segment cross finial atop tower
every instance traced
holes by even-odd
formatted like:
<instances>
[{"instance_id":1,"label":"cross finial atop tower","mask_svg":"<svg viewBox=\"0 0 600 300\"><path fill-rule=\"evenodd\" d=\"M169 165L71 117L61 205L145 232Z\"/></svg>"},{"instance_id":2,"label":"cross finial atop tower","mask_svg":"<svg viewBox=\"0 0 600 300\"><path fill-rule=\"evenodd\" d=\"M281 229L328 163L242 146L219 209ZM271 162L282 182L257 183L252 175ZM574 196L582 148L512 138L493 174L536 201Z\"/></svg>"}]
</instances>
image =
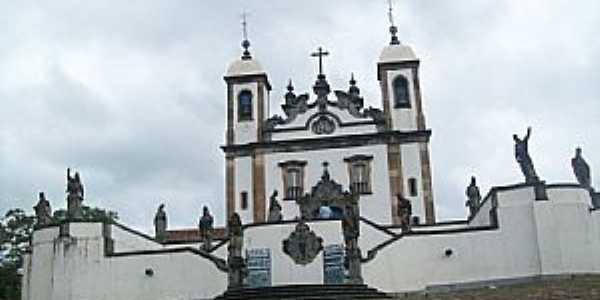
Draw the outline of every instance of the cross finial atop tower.
<instances>
[{"instance_id":1,"label":"cross finial atop tower","mask_svg":"<svg viewBox=\"0 0 600 300\"><path fill-rule=\"evenodd\" d=\"M323 56L328 56L329 54L329 52L328 51L324 51L322 47L318 47L317 52L312 53L311 56L314 57L318 57L319 63L319 77L324 76L323 70L323 66L322 62Z\"/></svg>"},{"instance_id":2,"label":"cross finial atop tower","mask_svg":"<svg viewBox=\"0 0 600 300\"><path fill-rule=\"evenodd\" d=\"M389 9L388 12L388 16L390 24L390 26L389 30L391 34L391 40L390 45L399 45L400 43L398 38L396 34L397 34L398 30L394 22L393 7L393 0L388 0Z\"/></svg>"},{"instance_id":3,"label":"cross finial atop tower","mask_svg":"<svg viewBox=\"0 0 600 300\"><path fill-rule=\"evenodd\" d=\"M247 16L248 14L244 11L242 14L242 19L243 37L242 46L244 50L242 57L243 60L248 60L252 58L250 53L248 49L250 47L250 43L248 39L247 24Z\"/></svg>"}]
</instances>

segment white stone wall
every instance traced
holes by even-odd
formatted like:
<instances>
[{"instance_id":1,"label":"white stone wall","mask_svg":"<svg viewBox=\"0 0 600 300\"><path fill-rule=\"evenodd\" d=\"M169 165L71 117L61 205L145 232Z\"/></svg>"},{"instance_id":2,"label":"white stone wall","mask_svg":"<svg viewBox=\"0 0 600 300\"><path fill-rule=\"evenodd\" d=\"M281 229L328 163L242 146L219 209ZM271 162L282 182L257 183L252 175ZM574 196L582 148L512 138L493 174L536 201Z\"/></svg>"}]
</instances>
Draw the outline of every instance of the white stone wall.
<instances>
[{"instance_id":1,"label":"white stone wall","mask_svg":"<svg viewBox=\"0 0 600 300\"><path fill-rule=\"evenodd\" d=\"M226 274L217 270L213 263L191 252L161 253L146 255L133 255L118 257L105 257L101 223L71 223L70 228L70 237L58 237L58 226L35 231L33 239L33 250L26 263L32 267L27 269L23 279L26 284L22 299L32 300L131 299L202 299L211 298L223 292L226 287ZM145 239L112 225L115 249L126 251L157 250L160 244L149 245ZM151 276L147 276L144 271L149 268L155 273Z\"/></svg>"},{"instance_id":2,"label":"white stone wall","mask_svg":"<svg viewBox=\"0 0 600 300\"><path fill-rule=\"evenodd\" d=\"M401 292L422 290L432 286L543 275L581 273L600 273L600 260L597 255L600 244L600 213L589 211L591 200L585 191L577 188L569 189L560 188L548 190L549 201L534 201L533 187L523 187L498 192L498 214L499 228L494 230L481 230L429 235L415 235L407 236L383 249L374 260L363 266L364 276L366 283L389 292ZM489 215L489 210L483 209L478 214ZM366 251L366 243L361 241L361 250ZM452 249L452 255L445 256L446 249ZM383 239L381 233L378 239Z\"/></svg>"},{"instance_id":3,"label":"white stone wall","mask_svg":"<svg viewBox=\"0 0 600 300\"><path fill-rule=\"evenodd\" d=\"M549 201L535 201L533 187L518 186L497 190L497 204L498 228L492 228L489 218L476 218L469 224L462 223L415 227L415 233L406 236L382 248L373 260L363 265L363 276L366 284L388 292L402 292L422 290L432 286L546 275L588 273L600 273L600 211L590 211L591 200L588 193L581 188L550 186L547 190ZM128 231L111 226L115 249L135 251L140 253L119 257L105 257L102 223L71 223L71 237L60 237L57 226L34 231L32 253L26 256L23 280L23 300L128 299L207 299L222 293L226 287L226 274L218 270L212 262L189 251L170 253L147 253L161 246ZM245 230L245 249L270 248L272 255L272 280L274 285L313 283L321 283L323 279L322 254L307 266L296 265L282 250L282 242L294 229L296 222L280 224L253 226ZM316 221L308 224L324 241L324 245L343 244L340 221ZM361 233L359 243L364 255L370 250L392 238L390 234L361 221ZM477 215L488 216L492 201L488 201ZM226 257L226 246L215 253L222 258ZM144 271L149 268L153 270L154 276L147 276ZM395 233L399 233L398 228L388 228ZM486 230L474 228L488 225ZM452 250L452 255L446 255L446 250Z\"/></svg>"}]
</instances>

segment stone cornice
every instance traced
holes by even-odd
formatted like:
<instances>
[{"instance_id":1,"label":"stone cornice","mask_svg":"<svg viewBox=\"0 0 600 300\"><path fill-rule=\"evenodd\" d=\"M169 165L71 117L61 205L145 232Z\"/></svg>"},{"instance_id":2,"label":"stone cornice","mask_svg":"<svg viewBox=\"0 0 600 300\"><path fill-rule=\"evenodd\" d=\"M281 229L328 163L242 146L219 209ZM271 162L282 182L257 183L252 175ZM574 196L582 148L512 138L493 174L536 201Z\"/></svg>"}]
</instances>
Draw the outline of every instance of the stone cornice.
<instances>
[{"instance_id":1,"label":"stone cornice","mask_svg":"<svg viewBox=\"0 0 600 300\"><path fill-rule=\"evenodd\" d=\"M311 138L264 142L221 146L221 149L225 152L227 156L235 157L242 156L249 156L258 151L262 153L291 152L295 152L324 149L356 147L371 145L400 144L422 142L429 142L431 134L431 130L422 130L418 131L388 131L368 134L342 135L329 137Z\"/></svg>"}]
</instances>

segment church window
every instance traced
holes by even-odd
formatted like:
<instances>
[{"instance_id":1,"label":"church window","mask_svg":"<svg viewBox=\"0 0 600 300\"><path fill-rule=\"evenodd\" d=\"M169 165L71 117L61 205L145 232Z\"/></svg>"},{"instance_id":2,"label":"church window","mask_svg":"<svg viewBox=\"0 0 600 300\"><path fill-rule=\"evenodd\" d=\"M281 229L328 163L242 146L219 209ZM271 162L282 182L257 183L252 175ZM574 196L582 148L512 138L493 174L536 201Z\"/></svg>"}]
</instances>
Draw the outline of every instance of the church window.
<instances>
[{"instance_id":1,"label":"church window","mask_svg":"<svg viewBox=\"0 0 600 300\"><path fill-rule=\"evenodd\" d=\"M409 194L413 197L418 196L417 178L409 178L408 181Z\"/></svg>"},{"instance_id":2,"label":"church window","mask_svg":"<svg viewBox=\"0 0 600 300\"><path fill-rule=\"evenodd\" d=\"M405 77L400 75L396 77L393 81L393 85L394 105L395 108L411 108L409 93L409 82Z\"/></svg>"},{"instance_id":3,"label":"church window","mask_svg":"<svg viewBox=\"0 0 600 300\"><path fill-rule=\"evenodd\" d=\"M240 195L240 205L242 210L247 210L248 208L248 192L246 191L242 191Z\"/></svg>"},{"instance_id":4,"label":"church window","mask_svg":"<svg viewBox=\"0 0 600 300\"><path fill-rule=\"evenodd\" d=\"M283 180L284 200L295 200L299 198L304 192L304 168L306 164L306 161L292 161L287 161L278 164L282 169Z\"/></svg>"},{"instance_id":5,"label":"church window","mask_svg":"<svg viewBox=\"0 0 600 300\"><path fill-rule=\"evenodd\" d=\"M371 168L370 163L373 158L372 156L360 155L356 155L351 157L345 158L344 160L348 165L349 174L350 182L350 189L353 193L364 194L371 194L371 178L370 180Z\"/></svg>"},{"instance_id":6,"label":"church window","mask_svg":"<svg viewBox=\"0 0 600 300\"><path fill-rule=\"evenodd\" d=\"M245 121L252 120L253 116L252 92L248 90L244 90L239 93L238 98L238 121Z\"/></svg>"}]
</instances>

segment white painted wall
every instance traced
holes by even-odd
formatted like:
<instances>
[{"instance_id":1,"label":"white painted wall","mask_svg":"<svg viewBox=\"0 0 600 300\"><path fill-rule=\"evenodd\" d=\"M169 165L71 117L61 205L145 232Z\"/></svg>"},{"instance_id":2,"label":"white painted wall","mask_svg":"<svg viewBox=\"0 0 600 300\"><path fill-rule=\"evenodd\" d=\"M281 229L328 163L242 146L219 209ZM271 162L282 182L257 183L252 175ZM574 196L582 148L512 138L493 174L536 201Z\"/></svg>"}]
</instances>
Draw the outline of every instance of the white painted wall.
<instances>
[{"instance_id":1,"label":"white painted wall","mask_svg":"<svg viewBox=\"0 0 600 300\"><path fill-rule=\"evenodd\" d=\"M265 226L251 227L245 230L245 238L244 249L268 248L271 249L272 263L272 281L273 285L297 284L323 284L323 251L318 255L312 263L304 266L295 264L293 260L288 255L283 252L282 241L288 238L290 234L295 230L296 223L290 223ZM343 244L343 238L341 226L341 221L320 221L307 223L310 227L319 237L323 238L323 246L336 244L340 245Z\"/></svg>"},{"instance_id":2,"label":"white painted wall","mask_svg":"<svg viewBox=\"0 0 600 300\"><path fill-rule=\"evenodd\" d=\"M413 216L418 216L421 223L425 223L425 209L422 170L421 166L420 145L417 143L401 144L401 153L404 197L411 201ZM411 196L409 192L409 178L415 178L417 182L417 196Z\"/></svg>"},{"instance_id":3,"label":"white painted wall","mask_svg":"<svg viewBox=\"0 0 600 300\"><path fill-rule=\"evenodd\" d=\"M371 181L372 195L361 195L359 202L362 215L378 223L391 224L391 203L387 159L387 150L385 145L367 146L337 149L332 149L287 153L273 153L265 155L266 185L266 192L269 196L273 190L279 190L279 199L282 206L284 219L291 220L299 216L299 210L295 201L283 201L284 193L283 186L282 169L277 165L281 162L292 160L303 160L307 161L304 184L305 192L310 192L311 188L317 184L323 173L322 162L327 161L329 165L328 169L332 179L343 186L344 190L349 191L349 176L347 163L343 161L344 158L359 154L372 155L373 159L371 163Z\"/></svg>"},{"instance_id":4,"label":"white painted wall","mask_svg":"<svg viewBox=\"0 0 600 300\"><path fill-rule=\"evenodd\" d=\"M71 237L59 237L57 227L43 229L35 232L33 238L33 250L27 263L32 266L26 270L24 280L27 284L23 293L23 299L35 300L126 299L204 299L211 298L223 292L226 287L226 273L217 270L212 262L191 252L169 253L146 255L135 255L119 257L106 257L104 251L104 242L101 223L70 223ZM142 250L143 246L150 246L154 250L161 245L149 245L145 240L112 225L115 249L131 251ZM153 276L144 275L147 268L151 268L154 272Z\"/></svg>"},{"instance_id":5,"label":"white painted wall","mask_svg":"<svg viewBox=\"0 0 600 300\"><path fill-rule=\"evenodd\" d=\"M381 249L375 259L363 265L363 276L366 283L387 292L401 292L422 290L432 286L543 275L583 273L600 273L600 211L589 211L591 200L588 193L580 188L552 187L548 189L549 201L534 201L533 186L498 191L497 196L498 229L431 234L409 235ZM226 289L226 274L221 272L209 261L190 252L108 257L104 256L104 240L102 236L102 223L71 223L71 237L58 237L58 227L41 229L34 232L32 242L33 252L25 258L25 266L23 300L67 300L84 299L97 300L120 299L200 299L214 297ZM272 255L272 278L275 285L322 282L322 255L306 266L295 265L282 251L282 242L294 229L296 223L265 225L247 228L245 232L245 249L270 248ZM149 250L159 247L126 231L112 227L115 249ZM317 221L308 224L324 241L324 245L343 244L341 225L339 221ZM359 244L364 254L393 237L362 222ZM425 226L423 230L461 229L475 224ZM483 216L489 215L490 205L485 204L479 213ZM154 269L154 276L150 277L143 274L146 268ZM216 252L221 258L226 256L226 246ZM478 226L489 225L483 218L477 222ZM443 255L447 248L452 250L452 256Z\"/></svg>"},{"instance_id":6,"label":"white painted wall","mask_svg":"<svg viewBox=\"0 0 600 300\"><path fill-rule=\"evenodd\" d=\"M239 214L243 224L252 223L254 222L253 217L253 206L252 171L252 157L239 157L235 159L235 211ZM244 190L248 195L248 204L247 209L242 209L241 202L241 194Z\"/></svg>"}]
</instances>

